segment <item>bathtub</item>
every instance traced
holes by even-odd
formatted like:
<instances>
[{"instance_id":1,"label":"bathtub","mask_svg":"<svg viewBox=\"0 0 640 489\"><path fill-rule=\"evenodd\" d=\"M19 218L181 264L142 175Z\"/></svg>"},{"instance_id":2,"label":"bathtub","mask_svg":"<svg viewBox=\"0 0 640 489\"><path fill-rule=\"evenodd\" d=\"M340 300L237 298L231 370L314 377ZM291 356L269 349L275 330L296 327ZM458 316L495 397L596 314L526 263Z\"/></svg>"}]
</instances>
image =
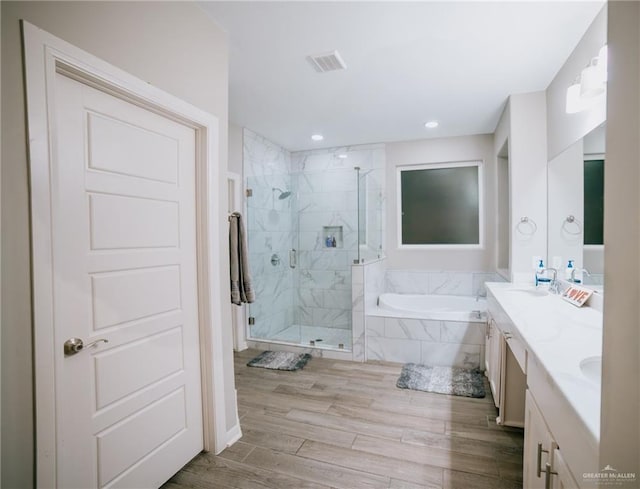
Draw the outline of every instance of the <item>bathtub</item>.
<instances>
[{"instance_id":1,"label":"bathtub","mask_svg":"<svg viewBox=\"0 0 640 489\"><path fill-rule=\"evenodd\" d=\"M440 295L406 294L385 293L379 296L376 315L388 317L394 317L424 319L447 321L486 322L486 299L464 296Z\"/></svg>"},{"instance_id":2,"label":"bathtub","mask_svg":"<svg viewBox=\"0 0 640 489\"><path fill-rule=\"evenodd\" d=\"M378 306L369 308L365 315L365 360L371 360L469 368L483 368L487 310L486 300L481 298L477 301L475 297L440 295L423 295L384 293L378 297Z\"/></svg>"}]
</instances>

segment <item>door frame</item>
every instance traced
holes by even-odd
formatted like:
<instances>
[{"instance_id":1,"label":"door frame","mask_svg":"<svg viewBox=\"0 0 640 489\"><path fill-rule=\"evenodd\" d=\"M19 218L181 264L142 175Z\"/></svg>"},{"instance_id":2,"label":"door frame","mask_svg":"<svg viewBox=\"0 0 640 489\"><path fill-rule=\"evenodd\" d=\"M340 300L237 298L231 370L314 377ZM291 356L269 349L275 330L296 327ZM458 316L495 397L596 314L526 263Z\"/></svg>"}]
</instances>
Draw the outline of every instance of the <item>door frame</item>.
<instances>
[{"instance_id":1,"label":"door frame","mask_svg":"<svg viewBox=\"0 0 640 489\"><path fill-rule=\"evenodd\" d=\"M248 348L246 341L246 334L245 329L246 319L246 304L239 305L241 306L232 307L233 341L233 346L235 351L242 351ZM242 177L239 173L227 171L227 180L229 188L229 206L228 213L241 212L246 217L247 215L243 207L242 190L243 192Z\"/></svg>"},{"instance_id":2,"label":"door frame","mask_svg":"<svg viewBox=\"0 0 640 489\"><path fill-rule=\"evenodd\" d=\"M216 195L222 181L218 155L219 139L219 124L217 118L127 73L23 20L22 24L28 125L32 248L32 275L34 346L36 461L36 483L38 487L55 487L57 479L57 455L55 385L55 349L63 346L54 344L51 194L51 171L55 142L51 132L55 130L53 101L55 73L60 73L82 83L192 128L196 134L196 231L198 279L198 310L200 343L204 450L218 452L226 448L227 438L224 391L221 283L219 279L221 250L219 232L222 228L220 203Z\"/></svg>"}]
</instances>

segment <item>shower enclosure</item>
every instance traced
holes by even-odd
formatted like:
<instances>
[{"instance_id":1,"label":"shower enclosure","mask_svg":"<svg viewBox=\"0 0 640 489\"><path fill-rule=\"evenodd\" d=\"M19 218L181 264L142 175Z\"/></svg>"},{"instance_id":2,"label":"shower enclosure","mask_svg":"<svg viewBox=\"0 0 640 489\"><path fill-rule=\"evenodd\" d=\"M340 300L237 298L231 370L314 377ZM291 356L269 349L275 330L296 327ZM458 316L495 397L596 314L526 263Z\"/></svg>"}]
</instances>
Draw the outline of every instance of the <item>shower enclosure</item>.
<instances>
[{"instance_id":1,"label":"shower enclosure","mask_svg":"<svg viewBox=\"0 0 640 489\"><path fill-rule=\"evenodd\" d=\"M244 170L246 189L246 219L250 266L257 300L249 305L247 339L351 351L352 334L351 265L380 256L383 246L384 146L378 145L291 153L250 131L244 130Z\"/></svg>"}]
</instances>

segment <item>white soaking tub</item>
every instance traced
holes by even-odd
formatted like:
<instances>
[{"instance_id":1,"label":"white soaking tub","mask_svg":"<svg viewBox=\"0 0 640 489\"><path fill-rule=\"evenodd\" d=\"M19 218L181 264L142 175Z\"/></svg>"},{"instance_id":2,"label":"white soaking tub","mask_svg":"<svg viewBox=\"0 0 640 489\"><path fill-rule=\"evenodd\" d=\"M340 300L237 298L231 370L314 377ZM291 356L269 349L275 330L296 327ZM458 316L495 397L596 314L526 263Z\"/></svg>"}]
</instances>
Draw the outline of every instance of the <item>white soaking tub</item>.
<instances>
[{"instance_id":1,"label":"white soaking tub","mask_svg":"<svg viewBox=\"0 0 640 489\"><path fill-rule=\"evenodd\" d=\"M425 319L441 321L486 322L486 299L466 296L438 295L383 293L378 300L378 310L376 315L391 317Z\"/></svg>"}]
</instances>

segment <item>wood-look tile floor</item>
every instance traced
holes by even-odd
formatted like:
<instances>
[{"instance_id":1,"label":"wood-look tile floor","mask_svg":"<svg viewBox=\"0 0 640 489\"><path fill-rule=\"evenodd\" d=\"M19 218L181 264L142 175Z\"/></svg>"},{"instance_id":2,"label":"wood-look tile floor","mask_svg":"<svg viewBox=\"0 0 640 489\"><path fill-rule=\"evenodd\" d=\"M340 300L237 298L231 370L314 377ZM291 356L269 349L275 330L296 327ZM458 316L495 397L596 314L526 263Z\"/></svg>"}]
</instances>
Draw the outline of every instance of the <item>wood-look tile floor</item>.
<instances>
[{"instance_id":1,"label":"wood-look tile floor","mask_svg":"<svg viewBox=\"0 0 640 489\"><path fill-rule=\"evenodd\" d=\"M523 430L499 427L495 423L496 410L487 384L488 396L484 399L473 399L398 389L395 385L402 366L396 364L360 363L314 358L301 371L285 372L246 367L245 363L261 352L249 349L235 355L236 383L243 438L217 456L209 453L200 454L164 485L165 489L201 488L274 489L378 488L411 489L425 488L482 489L522 488Z\"/></svg>"}]
</instances>

